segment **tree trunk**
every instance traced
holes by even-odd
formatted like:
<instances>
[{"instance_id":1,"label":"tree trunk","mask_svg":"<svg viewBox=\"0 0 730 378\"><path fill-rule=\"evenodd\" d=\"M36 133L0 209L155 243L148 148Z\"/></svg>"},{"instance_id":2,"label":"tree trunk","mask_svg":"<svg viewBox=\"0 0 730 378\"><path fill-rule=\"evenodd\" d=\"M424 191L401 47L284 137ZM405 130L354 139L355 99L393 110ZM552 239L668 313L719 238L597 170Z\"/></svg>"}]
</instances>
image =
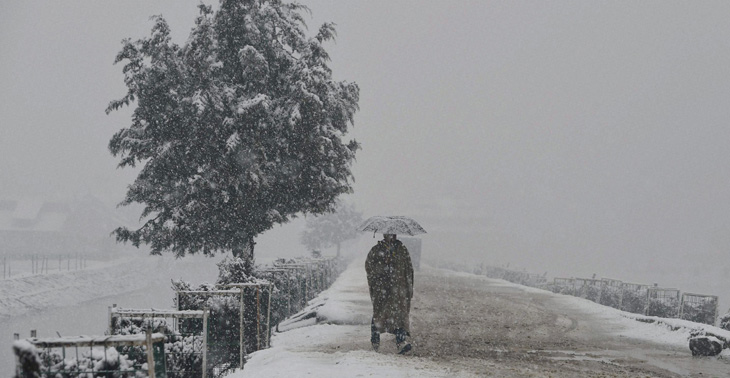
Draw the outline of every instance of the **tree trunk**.
<instances>
[{"instance_id":1,"label":"tree trunk","mask_svg":"<svg viewBox=\"0 0 730 378\"><path fill-rule=\"evenodd\" d=\"M253 237L250 237L247 241L247 242L244 246L243 250L244 254L244 258L252 262L254 261L254 248L256 243L254 241Z\"/></svg>"},{"instance_id":2,"label":"tree trunk","mask_svg":"<svg viewBox=\"0 0 730 378\"><path fill-rule=\"evenodd\" d=\"M254 248L255 244L253 237L249 237L247 241L243 244L237 247L232 249L232 253L233 257L241 258L246 261L249 265L253 266L254 258Z\"/></svg>"},{"instance_id":3,"label":"tree trunk","mask_svg":"<svg viewBox=\"0 0 730 378\"><path fill-rule=\"evenodd\" d=\"M336 257L340 258L341 244L339 243L336 244L337 250Z\"/></svg>"}]
</instances>

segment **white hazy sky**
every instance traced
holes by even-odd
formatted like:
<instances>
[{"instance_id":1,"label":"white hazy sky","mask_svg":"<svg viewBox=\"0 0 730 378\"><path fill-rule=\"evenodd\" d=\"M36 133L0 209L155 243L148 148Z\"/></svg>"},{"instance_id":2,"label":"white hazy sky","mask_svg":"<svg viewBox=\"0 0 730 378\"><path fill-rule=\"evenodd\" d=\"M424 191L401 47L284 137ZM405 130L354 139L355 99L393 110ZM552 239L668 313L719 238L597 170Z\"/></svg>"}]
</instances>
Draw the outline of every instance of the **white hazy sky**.
<instances>
[{"instance_id":1,"label":"white hazy sky","mask_svg":"<svg viewBox=\"0 0 730 378\"><path fill-rule=\"evenodd\" d=\"M329 45L335 79L356 81L361 89L361 106L352 135L363 145L354 168L356 178L354 202L365 215L398 214L417 216L430 232L424 239L424 253L468 258L562 276L595 274L633 281L653 282L719 294L730 285L730 177L728 173L730 132L730 1L620 1L606 2L564 1L338 1L310 0L312 32L325 20L337 23L338 41ZM111 134L129 124L129 111L104 115L108 102L125 94L120 65L111 65L124 37L145 37L151 28L150 15L161 14L170 22L176 42L183 44L192 25L198 1L5 1L0 4L0 191L3 196L66 196L89 191L112 203L119 201L135 172L118 170L106 146Z\"/></svg>"}]
</instances>

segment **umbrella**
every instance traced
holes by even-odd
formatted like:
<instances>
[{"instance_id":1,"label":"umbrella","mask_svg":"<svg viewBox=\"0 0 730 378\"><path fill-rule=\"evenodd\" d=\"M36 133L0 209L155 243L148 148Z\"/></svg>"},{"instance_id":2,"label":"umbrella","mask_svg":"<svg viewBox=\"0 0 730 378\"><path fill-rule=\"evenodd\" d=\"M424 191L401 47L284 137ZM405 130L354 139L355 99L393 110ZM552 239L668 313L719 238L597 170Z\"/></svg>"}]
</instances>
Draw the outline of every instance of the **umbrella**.
<instances>
[{"instance_id":1,"label":"umbrella","mask_svg":"<svg viewBox=\"0 0 730 378\"><path fill-rule=\"evenodd\" d=\"M388 234L397 234L416 235L426 233L426 231L414 220L410 218L402 216L373 216L366 220L358 229L360 231L371 231L375 233Z\"/></svg>"}]
</instances>

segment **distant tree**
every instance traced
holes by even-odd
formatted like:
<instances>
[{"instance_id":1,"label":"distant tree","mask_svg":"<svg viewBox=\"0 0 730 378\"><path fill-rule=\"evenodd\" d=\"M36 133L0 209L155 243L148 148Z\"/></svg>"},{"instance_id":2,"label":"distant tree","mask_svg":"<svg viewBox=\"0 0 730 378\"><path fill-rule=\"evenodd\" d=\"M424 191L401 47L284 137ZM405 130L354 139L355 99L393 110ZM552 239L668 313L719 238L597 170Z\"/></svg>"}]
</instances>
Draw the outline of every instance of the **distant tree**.
<instances>
[{"instance_id":1,"label":"distant tree","mask_svg":"<svg viewBox=\"0 0 730 378\"><path fill-rule=\"evenodd\" d=\"M335 30L332 23L322 25L314 38L306 38L301 11L309 11L302 5L285 3L280 0L221 0L217 11L203 4L187 42L181 46L171 42L169 26L161 16L157 16L149 38L133 41L126 39L114 63L125 62L123 70L128 91L124 97L109 104L107 114L136 102L130 126L117 132L109 143L110 152L121 159L119 167L144 165L120 205L143 204L144 225L136 229L121 227L115 230L117 241L150 244L152 255L171 250L178 257L190 253L212 254L230 251L237 257L253 258L254 238L275 225L286 222L299 213L318 214L334 210L336 198L341 194L351 192L351 167L358 145L354 140L342 141L358 108L359 89L355 83L333 81L323 43L334 38Z\"/></svg>"},{"instance_id":2,"label":"distant tree","mask_svg":"<svg viewBox=\"0 0 730 378\"><path fill-rule=\"evenodd\" d=\"M355 238L358 234L357 227L363 222L362 213L355 211L354 206L350 205L342 205L337 208L335 212L307 219L306 225L306 229L301 235L301 243L311 250L317 250L334 246L337 248L337 256L341 255L340 254L342 242Z\"/></svg>"}]
</instances>

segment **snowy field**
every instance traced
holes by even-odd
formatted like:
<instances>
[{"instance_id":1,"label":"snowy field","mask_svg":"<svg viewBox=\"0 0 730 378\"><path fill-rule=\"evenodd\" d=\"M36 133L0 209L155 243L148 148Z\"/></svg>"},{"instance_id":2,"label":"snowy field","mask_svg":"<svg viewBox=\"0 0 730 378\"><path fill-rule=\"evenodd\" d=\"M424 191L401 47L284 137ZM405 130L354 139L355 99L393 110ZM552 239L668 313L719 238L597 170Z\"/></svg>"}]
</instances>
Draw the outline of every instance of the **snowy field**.
<instances>
[{"instance_id":1,"label":"snowy field","mask_svg":"<svg viewBox=\"0 0 730 378\"><path fill-rule=\"evenodd\" d=\"M32 275L27 272L0 281L0 321L3 317L16 316L49 308L69 306L102 297L135 290L143 287L150 280L144 277L153 275L158 267L158 261L152 264L139 264L139 256L130 256L108 261L88 261L86 269L65 271L51 271L46 274L38 274Z\"/></svg>"},{"instance_id":2,"label":"snowy field","mask_svg":"<svg viewBox=\"0 0 730 378\"><path fill-rule=\"evenodd\" d=\"M394 345L391 349L382 347L390 342L385 337L379 353L369 349L369 323L371 310L362 260L356 260L345 270L332 287L313 300L305 311L316 311L318 322L311 318L305 321L284 323L280 329L289 329L272 336L272 348L253 353L243 370L229 376L233 378L265 376L270 377L309 376L318 377L343 376L434 377L475 375L464 371L454 371L447 365L430 358L397 355ZM558 294L475 275L425 267L425 270L453 278L465 277L506 288L519 290L523 292L550 296L562 306L594 318L619 339L628 340L635 344L644 342L650 345L658 344L681 351L685 349L688 356L688 338L693 330L703 330L730 338L730 332L714 327L681 320L647 317L623 312L582 299ZM606 359L591 357L584 353L564 351L574 359L610 361ZM640 349L631 353L642 359ZM636 319L650 320L654 323L641 322ZM727 349L721 358L729 358ZM658 361L647 361L661 367Z\"/></svg>"}]
</instances>

